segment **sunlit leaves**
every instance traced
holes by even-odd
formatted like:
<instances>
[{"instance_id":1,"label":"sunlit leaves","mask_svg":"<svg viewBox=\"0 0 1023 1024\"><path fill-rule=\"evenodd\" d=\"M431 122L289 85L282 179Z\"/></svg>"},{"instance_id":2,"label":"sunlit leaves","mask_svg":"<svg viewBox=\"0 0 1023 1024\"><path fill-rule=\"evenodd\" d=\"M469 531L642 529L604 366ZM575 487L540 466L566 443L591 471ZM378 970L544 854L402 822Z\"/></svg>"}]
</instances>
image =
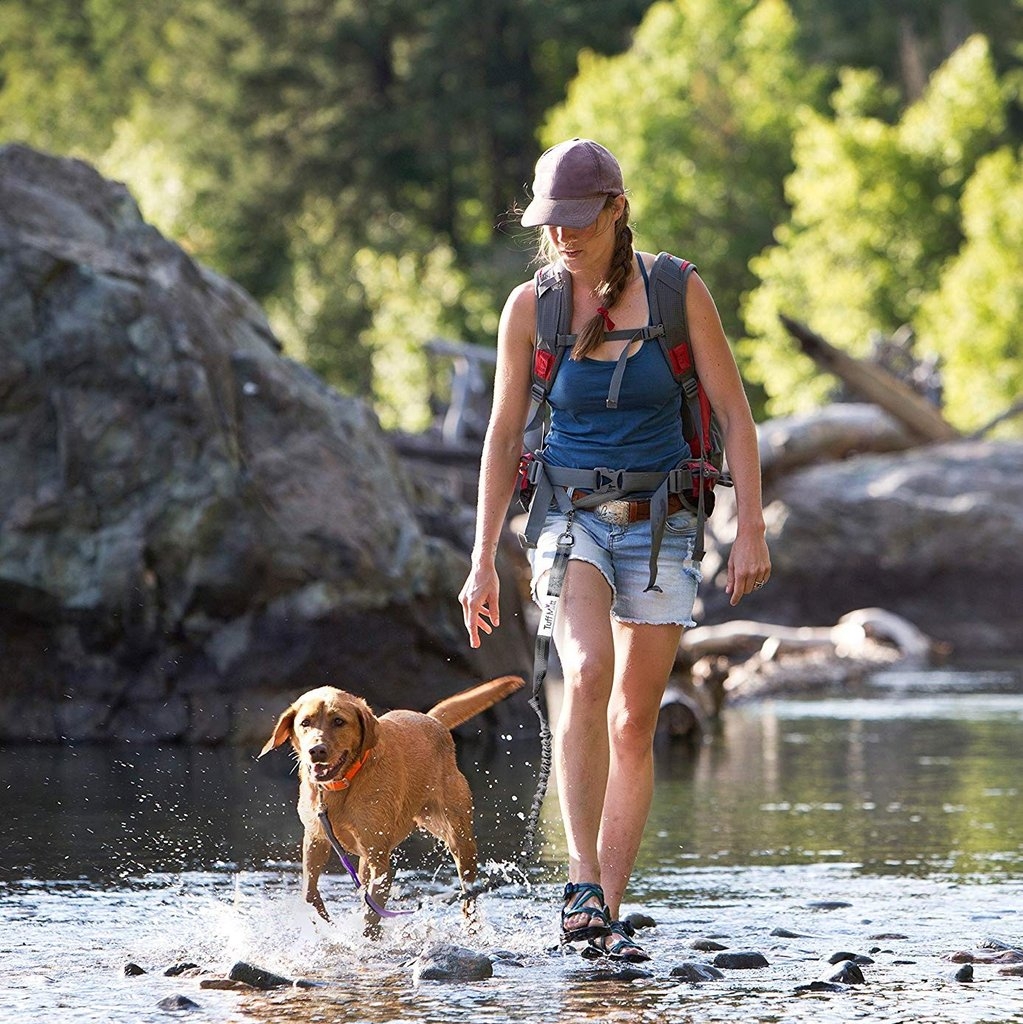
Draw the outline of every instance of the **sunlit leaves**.
<instances>
[{"instance_id":1,"label":"sunlit leaves","mask_svg":"<svg viewBox=\"0 0 1023 1024\"><path fill-rule=\"evenodd\" d=\"M793 359L793 344L777 320L779 311L804 321L835 344L863 355L873 330L892 331L904 322L913 323L930 295L938 290L946 263L957 256L963 237L959 199L980 155L997 146L1005 129L1005 88L999 83L984 39L976 36L959 49L933 77L927 92L894 123L875 114L886 102L877 76L863 71L846 73L833 103L834 115L806 114L794 140L795 170L785 185L793 213L777 234L777 243L751 264L763 283L750 296L744 313L751 339L743 345L753 377L764 384L774 413L792 412L820 401L831 385L807 359ZM970 419L950 393L949 416L959 423ZM970 373L984 373L980 363Z\"/></svg>"}]
</instances>

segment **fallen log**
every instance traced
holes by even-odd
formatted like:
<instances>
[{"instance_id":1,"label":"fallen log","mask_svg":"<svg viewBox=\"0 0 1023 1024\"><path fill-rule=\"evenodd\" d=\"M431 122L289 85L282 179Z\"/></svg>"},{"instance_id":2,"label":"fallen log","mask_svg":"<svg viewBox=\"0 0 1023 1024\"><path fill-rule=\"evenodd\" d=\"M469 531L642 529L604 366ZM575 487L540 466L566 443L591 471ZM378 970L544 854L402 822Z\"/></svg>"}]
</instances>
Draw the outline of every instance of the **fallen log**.
<instances>
[{"instance_id":1,"label":"fallen log","mask_svg":"<svg viewBox=\"0 0 1023 1024\"><path fill-rule=\"evenodd\" d=\"M840 378L850 390L883 408L900 421L923 442L937 442L953 440L961 436L933 405L907 385L879 366L853 357L832 345L805 325L783 314L778 314L782 324L799 344L801 350L825 370Z\"/></svg>"},{"instance_id":2,"label":"fallen log","mask_svg":"<svg viewBox=\"0 0 1023 1024\"><path fill-rule=\"evenodd\" d=\"M760 453L762 478L766 484L804 466L843 460L854 455L866 453L887 453L911 449L919 443L917 437L889 413L873 404L864 402L833 403L809 413L771 419L758 426L758 441Z\"/></svg>"},{"instance_id":3,"label":"fallen log","mask_svg":"<svg viewBox=\"0 0 1023 1024\"><path fill-rule=\"evenodd\" d=\"M929 664L948 654L948 646L935 641L902 617L881 608L864 608L846 614L832 627L793 627L746 620L690 629L683 634L676 660L677 671L688 679L698 703L713 717L727 704L783 692L793 693L860 681L873 672L892 667L915 668Z\"/></svg>"}]
</instances>

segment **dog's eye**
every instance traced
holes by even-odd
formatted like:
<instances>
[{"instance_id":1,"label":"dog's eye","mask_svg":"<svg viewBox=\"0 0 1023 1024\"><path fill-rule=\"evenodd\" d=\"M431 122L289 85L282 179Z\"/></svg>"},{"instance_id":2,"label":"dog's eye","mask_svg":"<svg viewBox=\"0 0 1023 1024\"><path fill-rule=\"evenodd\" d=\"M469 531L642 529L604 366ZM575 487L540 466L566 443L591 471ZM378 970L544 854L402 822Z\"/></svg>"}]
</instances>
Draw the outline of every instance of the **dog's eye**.
<instances>
[{"instance_id":1,"label":"dog's eye","mask_svg":"<svg viewBox=\"0 0 1023 1024\"><path fill-rule=\"evenodd\" d=\"M345 724L345 720L340 716L336 716L333 720L333 725L336 727L341 727Z\"/></svg>"},{"instance_id":2,"label":"dog's eye","mask_svg":"<svg viewBox=\"0 0 1023 1024\"><path fill-rule=\"evenodd\" d=\"M311 726L312 722L310 718L306 717L299 723L300 727L307 728Z\"/></svg>"}]
</instances>

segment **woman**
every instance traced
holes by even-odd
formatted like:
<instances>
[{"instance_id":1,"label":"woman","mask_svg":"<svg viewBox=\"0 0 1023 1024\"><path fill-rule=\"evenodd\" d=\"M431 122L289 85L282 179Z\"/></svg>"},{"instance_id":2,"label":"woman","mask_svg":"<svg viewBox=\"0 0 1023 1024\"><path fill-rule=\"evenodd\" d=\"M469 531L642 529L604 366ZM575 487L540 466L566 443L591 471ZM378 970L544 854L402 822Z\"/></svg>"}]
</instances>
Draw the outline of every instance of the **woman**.
<instances>
[{"instance_id":1,"label":"woman","mask_svg":"<svg viewBox=\"0 0 1023 1024\"><path fill-rule=\"evenodd\" d=\"M570 862L561 917L563 942L586 942L585 954L634 961L650 959L620 920L620 905L633 868L649 812L653 788L653 740L661 700L685 625L690 627L700 568L691 561L696 517L685 508L668 516L658 555L657 587L648 586L651 527L649 519L614 526L604 522L596 511L577 506L566 513L564 500L551 504L538 545L531 552L533 598L542 603L558 539L570 531L572 544L553 633L564 677L564 696L554 738L554 757ZM618 162L608 150L591 140L571 139L546 151L536 164L532 200L520 220L525 227L539 227L540 256L546 262L561 261L571 282L573 350L562 364L550 395L551 425L541 457L548 466L666 472L690 455L681 430L678 389L657 344L604 340L613 328L641 328L649 323L646 278L655 256L633 250L628 203ZM531 281L512 290L500 321L494 403L482 455L476 534L471 570L459 596L472 648L499 625L499 581L495 566L496 550L516 483L524 427L529 408L537 297ZM687 287L686 308L696 367L719 421L737 502L737 533L729 558L726 590L733 606L771 576L765 536L755 427L740 377L710 293L695 273ZM607 408L608 381L625 346L629 346L616 408Z\"/></svg>"}]
</instances>

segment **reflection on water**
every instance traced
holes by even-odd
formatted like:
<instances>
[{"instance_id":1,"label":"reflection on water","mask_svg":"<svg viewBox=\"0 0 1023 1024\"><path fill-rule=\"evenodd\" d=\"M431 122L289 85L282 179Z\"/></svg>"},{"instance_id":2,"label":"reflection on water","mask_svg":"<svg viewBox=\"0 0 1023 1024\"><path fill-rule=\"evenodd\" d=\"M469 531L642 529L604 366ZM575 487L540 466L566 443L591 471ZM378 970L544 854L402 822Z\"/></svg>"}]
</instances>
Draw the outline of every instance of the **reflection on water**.
<instances>
[{"instance_id":1,"label":"reflection on water","mask_svg":"<svg viewBox=\"0 0 1023 1024\"><path fill-rule=\"evenodd\" d=\"M645 909L659 924L642 938L655 957L650 979L617 982L576 956L555 956L557 895L565 857L553 788L544 809L542 858L527 885L508 886L480 899L480 931L469 936L449 896L454 878L445 852L425 837L409 845L401 860L396 897L418 913L388 924L380 944L364 942L353 887L342 872L329 875L323 890L336 922L314 922L299 898L299 825L294 809L296 783L286 754L257 762L241 751L134 748L0 749L0 805L4 855L0 863L0 1021L166 1021L157 1001L178 992L200 1004L202 1019L226 1021L684 1021L998 1021L1023 1020L1023 979L977 963L973 986L955 982L947 954L995 939L1022 944L1023 814L1019 813L1023 758L1023 701L1017 675L1007 686L956 676L886 680L880 697L779 702L729 709L717 735L694 756L678 748L659 752L654 809L626 910ZM494 737L490 743L461 744L460 759L476 793L481 858L485 863L514 860L535 780L536 749ZM426 942L447 940L515 959L496 961L494 979L474 984L413 986L409 964ZM322 984L315 989L243 994L200 989L197 977L164 977L166 967L186 960L221 975L238 959ZM771 964L762 971L728 971L723 981L695 986L671 977L672 966L714 957L691 948L695 939L712 939L733 950L759 949ZM866 984L836 994L798 990L825 975L827 956L844 949L871 955ZM148 971L136 979L122 975L129 960Z\"/></svg>"}]
</instances>

